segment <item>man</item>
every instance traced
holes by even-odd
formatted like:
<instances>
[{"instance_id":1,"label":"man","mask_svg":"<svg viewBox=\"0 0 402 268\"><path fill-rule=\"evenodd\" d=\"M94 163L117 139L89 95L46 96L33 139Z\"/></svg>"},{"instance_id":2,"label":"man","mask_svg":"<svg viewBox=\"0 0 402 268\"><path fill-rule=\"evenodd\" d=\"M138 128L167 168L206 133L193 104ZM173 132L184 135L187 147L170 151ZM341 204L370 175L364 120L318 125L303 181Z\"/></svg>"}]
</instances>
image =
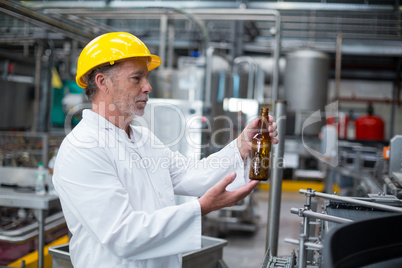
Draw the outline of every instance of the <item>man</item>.
<instances>
[{"instance_id":1,"label":"man","mask_svg":"<svg viewBox=\"0 0 402 268\"><path fill-rule=\"evenodd\" d=\"M251 148L250 140L256 127L257 121L252 122L239 137L219 152L191 165L183 156L164 147L158 139L147 129L130 125L134 117L142 115L152 88L147 79L148 72L160 65L160 58L150 54L148 48L137 38L129 33L107 33L96 38L84 48L78 60L77 83L86 89L87 96L92 105L92 110L84 110L82 120L63 141L58 154L53 179L54 185L59 195L65 217L72 236L70 243L70 252L72 263L76 267L181 267L181 252L201 249L201 217L212 211L235 204L250 193L257 186L257 181L246 182L246 167L243 161L249 153ZM202 197L196 200L175 206L174 194ZM275 127L272 123L270 130L273 142L277 143ZM222 164L216 169L216 160Z\"/></svg>"}]
</instances>

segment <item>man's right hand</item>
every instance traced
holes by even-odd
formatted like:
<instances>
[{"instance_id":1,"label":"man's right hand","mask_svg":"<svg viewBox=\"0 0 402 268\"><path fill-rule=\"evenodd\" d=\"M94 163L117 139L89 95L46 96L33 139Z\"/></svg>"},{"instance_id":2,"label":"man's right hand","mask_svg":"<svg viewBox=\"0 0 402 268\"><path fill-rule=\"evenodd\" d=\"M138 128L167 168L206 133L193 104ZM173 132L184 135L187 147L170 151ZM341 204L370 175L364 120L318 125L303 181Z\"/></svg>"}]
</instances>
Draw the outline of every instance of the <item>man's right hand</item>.
<instances>
[{"instance_id":1,"label":"man's right hand","mask_svg":"<svg viewBox=\"0 0 402 268\"><path fill-rule=\"evenodd\" d=\"M223 179L208 190L199 200L202 216L203 216L211 212L225 207L229 207L234 205L244 198L258 185L259 181L251 180L245 185L236 190L232 191L227 191L226 188L229 184L233 182L236 177L236 173L232 172Z\"/></svg>"}]
</instances>

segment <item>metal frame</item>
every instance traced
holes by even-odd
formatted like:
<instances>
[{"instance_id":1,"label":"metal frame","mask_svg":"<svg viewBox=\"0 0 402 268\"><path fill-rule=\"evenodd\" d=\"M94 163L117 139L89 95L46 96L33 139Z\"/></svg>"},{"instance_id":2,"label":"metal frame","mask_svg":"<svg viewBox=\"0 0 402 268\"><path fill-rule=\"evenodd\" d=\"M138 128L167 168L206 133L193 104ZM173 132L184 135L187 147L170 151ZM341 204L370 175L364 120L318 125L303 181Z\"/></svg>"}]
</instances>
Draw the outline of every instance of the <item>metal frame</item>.
<instances>
[{"instance_id":1,"label":"metal frame","mask_svg":"<svg viewBox=\"0 0 402 268\"><path fill-rule=\"evenodd\" d=\"M402 212L402 207L382 204L349 197L323 193L310 189L305 190L300 188L299 193L306 195L306 203L303 208L291 208L290 212L303 218L300 231L299 240L286 238L284 242L299 245L298 260L297 267L300 268L308 267L308 262L315 261L306 252L310 250L322 252L323 247L322 243L315 238L311 237L309 228L311 219L319 219L323 221L322 225L326 226L328 222L332 222L336 223L345 224L354 222L353 220L315 212L311 210L312 197L316 197L356 204L370 208L378 209L390 212L395 212L399 213ZM397 205L402 204L400 200L396 199L392 199L392 204Z\"/></svg>"}]
</instances>

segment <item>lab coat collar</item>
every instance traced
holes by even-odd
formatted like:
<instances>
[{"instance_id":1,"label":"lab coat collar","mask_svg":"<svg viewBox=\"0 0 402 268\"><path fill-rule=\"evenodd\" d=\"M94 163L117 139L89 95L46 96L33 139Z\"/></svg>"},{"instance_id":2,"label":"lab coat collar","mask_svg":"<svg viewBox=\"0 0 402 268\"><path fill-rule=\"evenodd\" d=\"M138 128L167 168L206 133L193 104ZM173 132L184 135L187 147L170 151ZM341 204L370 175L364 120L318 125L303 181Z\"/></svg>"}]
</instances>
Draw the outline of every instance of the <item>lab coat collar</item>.
<instances>
[{"instance_id":1,"label":"lab coat collar","mask_svg":"<svg viewBox=\"0 0 402 268\"><path fill-rule=\"evenodd\" d=\"M83 110L83 116L84 120L93 125L98 129L101 130L111 131L116 134L116 138L120 141L130 142L134 141L130 139L125 131L119 128L102 116L88 109L84 109L86 110ZM129 127L130 135L131 139L133 136L133 131L131 127Z\"/></svg>"}]
</instances>

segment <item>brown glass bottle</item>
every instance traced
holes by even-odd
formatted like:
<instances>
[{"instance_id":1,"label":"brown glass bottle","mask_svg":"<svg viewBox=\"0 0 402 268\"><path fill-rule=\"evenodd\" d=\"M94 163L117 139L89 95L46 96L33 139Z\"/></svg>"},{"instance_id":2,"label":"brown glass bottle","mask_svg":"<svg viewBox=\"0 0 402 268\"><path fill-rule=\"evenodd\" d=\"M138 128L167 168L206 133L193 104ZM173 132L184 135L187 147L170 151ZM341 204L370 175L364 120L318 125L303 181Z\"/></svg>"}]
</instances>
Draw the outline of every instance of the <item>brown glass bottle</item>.
<instances>
[{"instance_id":1,"label":"brown glass bottle","mask_svg":"<svg viewBox=\"0 0 402 268\"><path fill-rule=\"evenodd\" d=\"M258 124L258 131L255 135L252 140L252 149L250 157L250 167L249 178L255 180L259 180L264 181L268 180L269 174L270 159L271 143L271 139L269 135L268 128L269 121L268 120L268 108L261 108L260 111L260 120Z\"/></svg>"}]
</instances>

